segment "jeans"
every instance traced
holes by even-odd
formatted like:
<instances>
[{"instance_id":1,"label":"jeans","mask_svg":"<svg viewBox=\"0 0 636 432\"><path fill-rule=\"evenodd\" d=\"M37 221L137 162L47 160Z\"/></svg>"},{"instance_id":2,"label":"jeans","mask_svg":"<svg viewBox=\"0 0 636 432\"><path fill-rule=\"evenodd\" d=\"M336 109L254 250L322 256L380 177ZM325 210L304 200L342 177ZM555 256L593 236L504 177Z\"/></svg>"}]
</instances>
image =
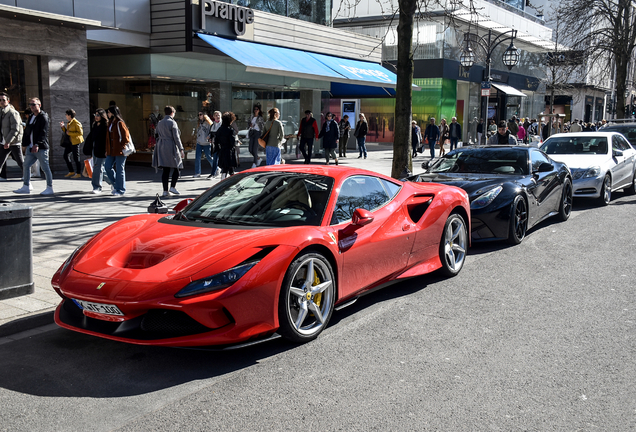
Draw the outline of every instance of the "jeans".
<instances>
[{"instance_id":1,"label":"jeans","mask_svg":"<svg viewBox=\"0 0 636 432\"><path fill-rule=\"evenodd\" d=\"M102 190L102 182L104 171L104 165L107 158L101 158L93 156L93 170L92 179L91 183L94 190ZM106 176L105 181L110 184L110 180Z\"/></svg>"},{"instance_id":2,"label":"jeans","mask_svg":"<svg viewBox=\"0 0 636 432\"><path fill-rule=\"evenodd\" d=\"M110 155L106 157L105 164L105 171L112 185L114 185L115 191L124 194L126 189L125 186L125 168L126 156L121 155L115 156L110 156ZM113 165L115 165L115 169L113 169Z\"/></svg>"},{"instance_id":3,"label":"jeans","mask_svg":"<svg viewBox=\"0 0 636 432\"><path fill-rule=\"evenodd\" d=\"M0 177L7 179L6 161L8 160L9 153L17 163L20 169L23 170L23 166L24 160L20 145L12 145L7 149L0 145Z\"/></svg>"},{"instance_id":4,"label":"jeans","mask_svg":"<svg viewBox=\"0 0 636 432\"><path fill-rule=\"evenodd\" d=\"M299 147L303 156L305 160L304 163L308 165L311 161L312 154L313 150L313 138L301 138L300 141Z\"/></svg>"},{"instance_id":5,"label":"jeans","mask_svg":"<svg viewBox=\"0 0 636 432\"><path fill-rule=\"evenodd\" d=\"M266 164L269 165L276 165L281 163L281 149L278 147L270 146L266 146Z\"/></svg>"},{"instance_id":6,"label":"jeans","mask_svg":"<svg viewBox=\"0 0 636 432\"><path fill-rule=\"evenodd\" d=\"M47 183L47 187L52 187L52 179L53 181L52 173L49 166L49 150L40 148L37 153L32 153L31 148L27 148L26 153L25 159L23 167L23 181L24 185L29 186L30 184L31 173L30 170L31 166L37 161L39 161L41 169L44 171Z\"/></svg>"},{"instance_id":7,"label":"jeans","mask_svg":"<svg viewBox=\"0 0 636 432\"><path fill-rule=\"evenodd\" d=\"M254 130L254 132L250 133L249 136L249 147L248 149L250 153L253 157L253 163L254 165L258 165L258 151L260 147L258 143L258 138L260 137L260 133L258 131Z\"/></svg>"},{"instance_id":8,"label":"jeans","mask_svg":"<svg viewBox=\"0 0 636 432\"><path fill-rule=\"evenodd\" d=\"M214 162L211 154L211 150L212 146L210 145L202 145L197 142L195 153L195 166L194 175L201 175L201 159L202 153L204 154L206 159L210 164L212 166L214 166ZM215 169L211 172L214 173Z\"/></svg>"},{"instance_id":9,"label":"jeans","mask_svg":"<svg viewBox=\"0 0 636 432\"><path fill-rule=\"evenodd\" d=\"M348 140L349 136L347 131L340 137L339 144L339 156L344 157L346 157L346 153Z\"/></svg>"},{"instance_id":10,"label":"jeans","mask_svg":"<svg viewBox=\"0 0 636 432\"><path fill-rule=\"evenodd\" d=\"M429 146L431 157L432 158L436 157L435 156L435 148L436 140L433 140L429 139L428 142L429 142Z\"/></svg>"},{"instance_id":11,"label":"jeans","mask_svg":"<svg viewBox=\"0 0 636 432\"><path fill-rule=\"evenodd\" d=\"M69 173L74 172L77 174L82 174L82 166L80 162L80 158L79 149L80 145L73 145L64 149L63 157L68 169ZM73 161L75 162L76 168L74 171L73 166L73 165L68 155L72 155Z\"/></svg>"},{"instance_id":12,"label":"jeans","mask_svg":"<svg viewBox=\"0 0 636 432\"><path fill-rule=\"evenodd\" d=\"M457 148L458 140L459 140L458 137L453 138L452 136L450 139L450 148L451 152L452 150Z\"/></svg>"},{"instance_id":13,"label":"jeans","mask_svg":"<svg viewBox=\"0 0 636 432\"><path fill-rule=\"evenodd\" d=\"M359 136L361 137L357 137L357 141L359 149L359 155L360 157L364 155L365 159L367 157L366 140L366 136Z\"/></svg>"}]
</instances>

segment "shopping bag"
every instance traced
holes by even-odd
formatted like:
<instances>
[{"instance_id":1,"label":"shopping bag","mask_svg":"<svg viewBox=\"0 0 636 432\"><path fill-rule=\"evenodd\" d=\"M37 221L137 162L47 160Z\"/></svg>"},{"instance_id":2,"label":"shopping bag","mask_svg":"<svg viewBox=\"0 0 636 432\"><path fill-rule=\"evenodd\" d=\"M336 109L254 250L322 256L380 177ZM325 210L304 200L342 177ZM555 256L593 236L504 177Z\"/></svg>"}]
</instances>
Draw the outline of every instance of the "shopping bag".
<instances>
[{"instance_id":1,"label":"shopping bag","mask_svg":"<svg viewBox=\"0 0 636 432\"><path fill-rule=\"evenodd\" d=\"M84 164L85 176L91 178L92 178L93 172L93 159L92 158L84 160Z\"/></svg>"},{"instance_id":2,"label":"shopping bag","mask_svg":"<svg viewBox=\"0 0 636 432\"><path fill-rule=\"evenodd\" d=\"M31 171L31 177L39 178L41 177L40 164L40 163L37 159L33 165L32 165L30 169Z\"/></svg>"}]
</instances>

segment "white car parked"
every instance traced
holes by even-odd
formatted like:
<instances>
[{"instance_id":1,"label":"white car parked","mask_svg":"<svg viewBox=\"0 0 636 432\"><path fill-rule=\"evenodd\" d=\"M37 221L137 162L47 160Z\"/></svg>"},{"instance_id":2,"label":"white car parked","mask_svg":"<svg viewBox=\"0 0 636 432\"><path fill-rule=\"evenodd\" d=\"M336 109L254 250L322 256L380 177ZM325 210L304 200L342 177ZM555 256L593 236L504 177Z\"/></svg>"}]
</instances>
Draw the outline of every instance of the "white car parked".
<instances>
[{"instance_id":1,"label":"white car parked","mask_svg":"<svg viewBox=\"0 0 636 432\"><path fill-rule=\"evenodd\" d=\"M608 205L611 199L611 193L622 188L629 194L636 194L636 151L629 142L622 134L614 132L581 132L556 134L548 138L540 148L553 159L557 161L566 163L572 172L575 198L596 198L600 205Z\"/></svg>"}]
</instances>

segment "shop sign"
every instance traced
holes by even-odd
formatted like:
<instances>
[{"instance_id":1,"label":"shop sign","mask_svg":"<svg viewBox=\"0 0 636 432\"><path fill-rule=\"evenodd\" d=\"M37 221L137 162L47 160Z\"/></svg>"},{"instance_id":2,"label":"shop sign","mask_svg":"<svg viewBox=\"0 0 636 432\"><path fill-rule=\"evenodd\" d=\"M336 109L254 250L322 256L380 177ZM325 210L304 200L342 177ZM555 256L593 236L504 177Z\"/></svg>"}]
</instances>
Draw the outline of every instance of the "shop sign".
<instances>
[{"instance_id":1,"label":"shop sign","mask_svg":"<svg viewBox=\"0 0 636 432\"><path fill-rule=\"evenodd\" d=\"M245 34L247 24L252 24L254 21L254 13L252 9L239 6L232 4L210 0L201 0L201 29L205 31L206 29L206 17L211 17L229 21L233 23L234 31L237 36L241 36Z\"/></svg>"},{"instance_id":2,"label":"shop sign","mask_svg":"<svg viewBox=\"0 0 636 432\"><path fill-rule=\"evenodd\" d=\"M481 96L484 97L488 97L490 96L491 84L490 82L482 82L481 85Z\"/></svg>"}]
</instances>

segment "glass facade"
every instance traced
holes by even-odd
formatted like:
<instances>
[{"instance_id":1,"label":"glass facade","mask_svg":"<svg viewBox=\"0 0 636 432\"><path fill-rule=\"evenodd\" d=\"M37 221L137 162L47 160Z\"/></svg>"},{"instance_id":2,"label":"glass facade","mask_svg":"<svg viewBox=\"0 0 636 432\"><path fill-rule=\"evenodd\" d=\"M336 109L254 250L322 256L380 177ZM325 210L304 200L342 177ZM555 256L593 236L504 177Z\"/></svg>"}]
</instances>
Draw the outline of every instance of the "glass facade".
<instances>
[{"instance_id":1,"label":"glass facade","mask_svg":"<svg viewBox=\"0 0 636 432\"><path fill-rule=\"evenodd\" d=\"M323 25L331 26L331 18L332 0L224 0L228 3L236 4L240 6L249 7L253 9L301 20Z\"/></svg>"},{"instance_id":2,"label":"glass facade","mask_svg":"<svg viewBox=\"0 0 636 432\"><path fill-rule=\"evenodd\" d=\"M36 97L41 98L41 94L38 76L38 61L37 56L0 52L0 90L7 93L10 98L10 102L18 112L24 112L28 107L27 102L29 98ZM48 108L42 107L46 110Z\"/></svg>"}]
</instances>

